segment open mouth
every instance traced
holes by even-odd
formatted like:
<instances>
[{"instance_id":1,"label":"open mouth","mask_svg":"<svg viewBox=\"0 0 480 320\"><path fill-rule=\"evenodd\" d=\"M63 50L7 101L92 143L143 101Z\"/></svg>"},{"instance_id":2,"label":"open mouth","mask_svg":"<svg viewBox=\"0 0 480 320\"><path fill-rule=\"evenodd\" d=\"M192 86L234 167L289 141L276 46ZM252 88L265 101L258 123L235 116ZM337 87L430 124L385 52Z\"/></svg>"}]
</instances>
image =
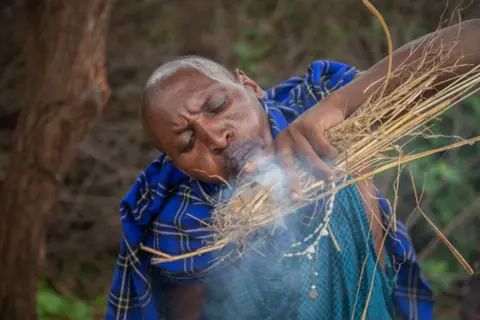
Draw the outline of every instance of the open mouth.
<instances>
[{"instance_id":1,"label":"open mouth","mask_svg":"<svg viewBox=\"0 0 480 320\"><path fill-rule=\"evenodd\" d=\"M253 141L247 140L249 141L241 141L233 142L224 152L224 160L227 174L232 178L234 178L240 174L242 170L249 160L256 156L261 155L264 149L260 143Z\"/></svg>"}]
</instances>

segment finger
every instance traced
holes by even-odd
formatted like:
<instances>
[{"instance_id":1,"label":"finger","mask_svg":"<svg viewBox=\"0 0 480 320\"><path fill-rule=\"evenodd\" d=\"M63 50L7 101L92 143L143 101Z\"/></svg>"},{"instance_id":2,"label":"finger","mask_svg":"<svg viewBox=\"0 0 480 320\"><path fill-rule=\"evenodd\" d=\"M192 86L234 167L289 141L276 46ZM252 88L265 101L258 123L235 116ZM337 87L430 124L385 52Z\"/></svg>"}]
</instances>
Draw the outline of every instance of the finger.
<instances>
[{"instance_id":1,"label":"finger","mask_svg":"<svg viewBox=\"0 0 480 320\"><path fill-rule=\"evenodd\" d=\"M301 190L300 183L298 175L295 170L295 166L294 155L290 141L287 137L287 140L283 139L279 139L277 142L277 152L280 157L280 162L283 167L285 171L286 177L288 181L292 200L296 201L300 198Z\"/></svg>"},{"instance_id":2,"label":"finger","mask_svg":"<svg viewBox=\"0 0 480 320\"><path fill-rule=\"evenodd\" d=\"M338 150L332 145L330 143L326 137L324 130L320 129L316 129L314 130L309 130L307 136L308 141L313 147L317 155L331 160L337 158L340 154Z\"/></svg>"},{"instance_id":3,"label":"finger","mask_svg":"<svg viewBox=\"0 0 480 320\"><path fill-rule=\"evenodd\" d=\"M296 140L296 154L299 155L304 154L310 162L314 165L316 169L320 174L322 176L328 178L326 179L331 179L334 175L333 171L319 156L315 151L305 136L299 136Z\"/></svg>"},{"instance_id":4,"label":"finger","mask_svg":"<svg viewBox=\"0 0 480 320\"><path fill-rule=\"evenodd\" d=\"M274 156L271 154L266 154L268 155L264 155L257 157L256 157L250 160L248 160L243 169L244 172L248 173L252 173L258 169L259 168L272 162L273 162Z\"/></svg>"}]
</instances>

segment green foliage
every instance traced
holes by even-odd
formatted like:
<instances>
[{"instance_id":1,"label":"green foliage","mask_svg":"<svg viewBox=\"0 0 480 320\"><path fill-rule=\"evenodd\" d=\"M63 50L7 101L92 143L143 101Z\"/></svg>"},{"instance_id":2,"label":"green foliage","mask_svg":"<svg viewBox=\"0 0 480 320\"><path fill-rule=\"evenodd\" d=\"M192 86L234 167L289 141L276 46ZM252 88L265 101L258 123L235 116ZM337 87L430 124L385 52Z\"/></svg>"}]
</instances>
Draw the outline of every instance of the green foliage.
<instances>
[{"instance_id":1,"label":"green foliage","mask_svg":"<svg viewBox=\"0 0 480 320\"><path fill-rule=\"evenodd\" d=\"M423 262L424 273L429 279L431 283L433 291L437 293L447 290L451 287L453 281L452 277L448 277L447 275L450 270L447 262L441 260L434 259Z\"/></svg>"},{"instance_id":2,"label":"green foliage","mask_svg":"<svg viewBox=\"0 0 480 320\"><path fill-rule=\"evenodd\" d=\"M42 281L39 287L39 291L37 295L37 309L39 320L51 320L55 319L70 320L93 320L94 310L106 308L107 298L103 296L94 298L90 301L80 299L73 296L68 296L59 294Z\"/></svg>"},{"instance_id":3,"label":"green foliage","mask_svg":"<svg viewBox=\"0 0 480 320\"><path fill-rule=\"evenodd\" d=\"M420 206L429 216L440 230L445 230L473 201L479 194L480 168L478 164L479 145L465 146L445 153L422 158L409 164L415 180L416 188L418 193L423 192L423 198ZM473 96L453 108L442 116L442 120L435 122L432 128L432 134L437 135L442 134L468 138L480 135L480 96ZM440 244L432 255L422 262L423 270L430 281L434 291L437 294L451 290L455 279L461 275L465 275L463 268L444 244ZM457 250L472 264L480 253L478 246L473 246L472 243L478 243L478 238L475 226L466 223L457 227L448 237ZM410 228L410 233L417 250L421 253L425 246L437 236L429 225L420 218L416 224ZM448 137L436 137L432 139L416 139L407 148L407 152L420 152L433 149L454 142L456 138ZM401 187L405 201L413 205L413 189L410 182L409 170L404 170L401 179ZM401 203L398 210L408 213L406 203Z\"/></svg>"},{"instance_id":4,"label":"green foliage","mask_svg":"<svg viewBox=\"0 0 480 320\"><path fill-rule=\"evenodd\" d=\"M243 28L239 39L234 46L234 50L244 71L256 79L261 86L267 86L270 81L269 77L265 76L260 67L260 62L266 58L271 50L271 46L268 40L268 35L273 31L265 24L258 20L254 20Z\"/></svg>"},{"instance_id":5,"label":"green foliage","mask_svg":"<svg viewBox=\"0 0 480 320\"><path fill-rule=\"evenodd\" d=\"M473 96L466 100L465 104L469 107L477 119L480 118L480 96Z\"/></svg>"}]
</instances>

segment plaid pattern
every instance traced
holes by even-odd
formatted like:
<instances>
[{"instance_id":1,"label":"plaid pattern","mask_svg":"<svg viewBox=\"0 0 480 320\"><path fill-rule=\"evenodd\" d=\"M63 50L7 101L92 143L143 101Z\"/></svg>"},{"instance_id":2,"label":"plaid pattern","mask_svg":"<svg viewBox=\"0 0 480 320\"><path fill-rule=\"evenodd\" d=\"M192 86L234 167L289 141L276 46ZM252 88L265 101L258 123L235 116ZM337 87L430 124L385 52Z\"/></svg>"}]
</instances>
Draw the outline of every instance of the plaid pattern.
<instances>
[{"instance_id":1,"label":"plaid pattern","mask_svg":"<svg viewBox=\"0 0 480 320\"><path fill-rule=\"evenodd\" d=\"M205 275L216 268L221 261L214 257L215 253L209 253L177 261L154 266L150 263L152 255L140 250L140 243L173 256L190 252L205 246L205 241L210 235L200 220L208 221L212 209L204 195L215 196L221 187L192 180L176 168L161 155L148 166L140 175L121 203L120 212L123 230L123 237L107 308L106 320L125 320L156 319L161 318L160 307L155 305L151 284L152 271L155 270L155 281L170 283L180 282L184 283L200 281ZM338 62L330 61L314 61L309 67L306 75L294 77L266 91L265 99L261 103L268 115L274 138L302 113L331 92L350 82L358 72L355 68ZM405 227L399 221L397 232L391 231L386 244L387 252L391 258L396 274L393 300L402 317L406 319L433 319L433 300L430 286L422 274ZM387 201L381 198L380 204L388 221L392 217Z\"/></svg>"}]
</instances>

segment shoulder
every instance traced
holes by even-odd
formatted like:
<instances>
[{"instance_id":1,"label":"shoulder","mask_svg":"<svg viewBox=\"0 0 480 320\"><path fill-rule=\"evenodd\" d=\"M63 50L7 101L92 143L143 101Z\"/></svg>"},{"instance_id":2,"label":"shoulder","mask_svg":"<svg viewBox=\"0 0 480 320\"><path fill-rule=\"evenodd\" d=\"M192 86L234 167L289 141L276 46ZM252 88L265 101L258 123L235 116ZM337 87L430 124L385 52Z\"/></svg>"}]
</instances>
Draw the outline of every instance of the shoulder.
<instances>
[{"instance_id":1,"label":"shoulder","mask_svg":"<svg viewBox=\"0 0 480 320\"><path fill-rule=\"evenodd\" d=\"M280 83L265 91L265 99L281 105L278 108L288 109L285 113L291 112L294 118L317 103L319 101L325 98L327 95L351 82L359 72L354 66L337 61L327 60L315 60L306 67L304 73L301 75L294 76Z\"/></svg>"},{"instance_id":2,"label":"shoulder","mask_svg":"<svg viewBox=\"0 0 480 320\"><path fill-rule=\"evenodd\" d=\"M292 98L292 94L298 98L301 97L305 98L309 95L314 96L318 100L323 98L326 94L339 88L348 83L359 73L358 69L351 65L333 60L315 60L305 67L304 73L292 77L266 90L265 93L266 99L274 100L280 103L285 102L285 99Z\"/></svg>"},{"instance_id":3,"label":"shoulder","mask_svg":"<svg viewBox=\"0 0 480 320\"><path fill-rule=\"evenodd\" d=\"M121 211L131 211L135 220L143 220L141 207L151 203L157 203L165 199L181 185L189 181L188 177L182 172L176 168L169 162L166 159L165 155L161 155L151 162L139 175L131 187L122 200L120 205Z\"/></svg>"},{"instance_id":4,"label":"shoulder","mask_svg":"<svg viewBox=\"0 0 480 320\"><path fill-rule=\"evenodd\" d=\"M318 60L310 63L307 73L307 82L313 85L322 85L326 86L328 90L333 90L337 87L341 86L351 81L358 71L354 66L340 62L336 61L326 60Z\"/></svg>"},{"instance_id":5,"label":"shoulder","mask_svg":"<svg viewBox=\"0 0 480 320\"><path fill-rule=\"evenodd\" d=\"M122 200L120 204L120 209L121 219L128 224L132 222L138 225L146 225L150 223L154 220L162 213L162 220L166 223L173 223L174 216L168 218L180 208L186 209L187 205L196 205L196 208L202 206L208 207L209 202L205 198L206 194L215 194L216 190L215 186L206 184L193 180L167 160L165 156L161 155L150 163L140 174Z\"/></svg>"}]
</instances>

